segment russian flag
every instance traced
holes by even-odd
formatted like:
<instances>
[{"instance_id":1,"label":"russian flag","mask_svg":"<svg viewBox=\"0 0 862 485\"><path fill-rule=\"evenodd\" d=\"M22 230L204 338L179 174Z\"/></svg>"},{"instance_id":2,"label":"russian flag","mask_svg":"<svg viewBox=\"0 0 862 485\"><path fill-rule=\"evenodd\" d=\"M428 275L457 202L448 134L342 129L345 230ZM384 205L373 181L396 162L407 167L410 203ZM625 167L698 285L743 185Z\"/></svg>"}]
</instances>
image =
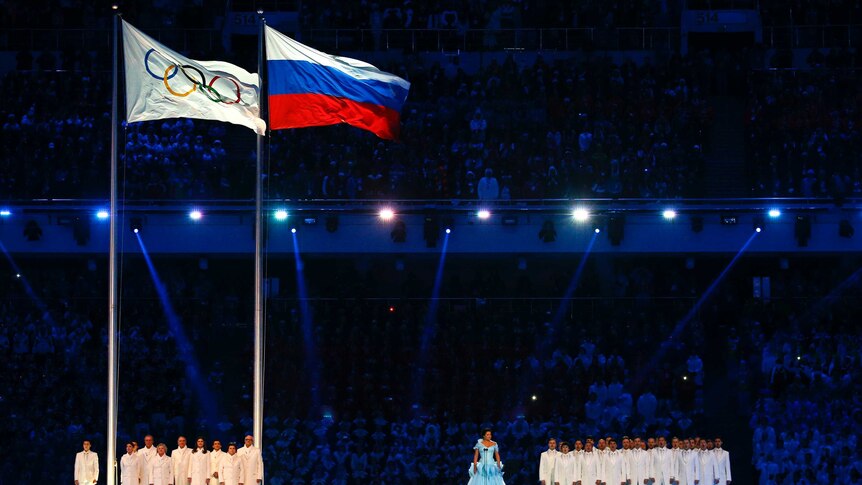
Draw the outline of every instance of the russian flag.
<instances>
[{"instance_id":1,"label":"russian flag","mask_svg":"<svg viewBox=\"0 0 862 485\"><path fill-rule=\"evenodd\" d=\"M269 121L271 129L281 129L320 126L344 123L370 131L385 139L397 139L399 131L400 112L408 94L410 83L394 75L382 71L367 63L353 59L329 55L304 45L267 26L265 33L268 74L269 106Z\"/></svg>"}]
</instances>

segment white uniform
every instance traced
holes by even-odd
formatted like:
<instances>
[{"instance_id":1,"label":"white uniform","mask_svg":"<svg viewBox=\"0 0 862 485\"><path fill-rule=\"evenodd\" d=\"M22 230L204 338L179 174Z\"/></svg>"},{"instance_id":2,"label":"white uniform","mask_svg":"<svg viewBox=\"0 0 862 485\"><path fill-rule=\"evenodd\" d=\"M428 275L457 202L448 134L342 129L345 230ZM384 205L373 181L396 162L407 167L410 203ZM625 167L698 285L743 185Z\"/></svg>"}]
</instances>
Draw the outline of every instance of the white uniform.
<instances>
[{"instance_id":1,"label":"white uniform","mask_svg":"<svg viewBox=\"0 0 862 485\"><path fill-rule=\"evenodd\" d=\"M171 458L173 466L173 475L176 485L186 485L187 481L189 462L191 455L191 449L187 447L182 448L177 448L171 452Z\"/></svg>"},{"instance_id":2,"label":"white uniform","mask_svg":"<svg viewBox=\"0 0 862 485\"><path fill-rule=\"evenodd\" d=\"M550 449L540 454L539 479L540 482L544 481L545 485L554 485L554 473L556 464L556 460L560 453L555 450L550 450Z\"/></svg>"},{"instance_id":3,"label":"white uniform","mask_svg":"<svg viewBox=\"0 0 862 485\"><path fill-rule=\"evenodd\" d=\"M603 471L601 467L601 459L596 450L588 451L584 451L584 456L580 479L583 485L595 485L601 478L603 474Z\"/></svg>"},{"instance_id":4,"label":"white uniform","mask_svg":"<svg viewBox=\"0 0 862 485\"><path fill-rule=\"evenodd\" d=\"M625 462L626 477L627 481L631 481L633 485L637 483L632 479L633 459L633 454L631 449L624 449L620 450L622 458Z\"/></svg>"},{"instance_id":5,"label":"white uniform","mask_svg":"<svg viewBox=\"0 0 862 485\"><path fill-rule=\"evenodd\" d=\"M644 485L649 480L651 471L650 456L648 452L642 449L633 449L631 452L631 462L630 475L632 484Z\"/></svg>"},{"instance_id":6,"label":"white uniform","mask_svg":"<svg viewBox=\"0 0 862 485\"><path fill-rule=\"evenodd\" d=\"M597 448L593 448L599 458L599 469L600 471L599 476L599 480L603 483L607 483L606 476L606 458L610 450L606 448L603 451Z\"/></svg>"},{"instance_id":7,"label":"white uniform","mask_svg":"<svg viewBox=\"0 0 862 485\"><path fill-rule=\"evenodd\" d=\"M716 448L712 451L715 452L718 471L719 485L725 485L732 480L731 475L729 452L720 448Z\"/></svg>"},{"instance_id":8,"label":"white uniform","mask_svg":"<svg viewBox=\"0 0 862 485\"><path fill-rule=\"evenodd\" d=\"M263 466L261 453L260 449L253 446L244 446L237 451L237 456L241 456L243 469L243 480L240 481L246 485L255 485L263 479Z\"/></svg>"},{"instance_id":9,"label":"white uniform","mask_svg":"<svg viewBox=\"0 0 862 485\"><path fill-rule=\"evenodd\" d=\"M150 485L172 485L174 479L172 461L171 457L166 455L158 456L158 455L151 460L148 474Z\"/></svg>"},{"instance_id":10,"label":"white uniform","mask_svg":"<svg viewBox=\"0 0 862 485\"><path fill-rule=\"evenodd\" d=\"M718 469L715 454L709 450L698 451L698 455L700 470L700 480L699 485L711 485L715 484L718 477Z\"/></svg>"},{"instance_id":11,"label":"white uniform","mask_svg":"<svg viewBox=\"0 0 862 485\"><path fill-rule=\"evenodd\" d=\"M207 485L207 481L211 476L211 466L209 454L205 449L201 450L197 449L190 456L187 476L190 482L185 482L194 485Z\"/></svg>"},{"instance_id":12,"label":"white uniform","mask_svg":"<svg viewBox=\"0 0 862 485\"><path fill-rule=\"evenodd\" d=\"M626 482L628 475L628 463L623 453L619 450L611 451L609 450L605 456L604 467L605 482L609 485L618 485L623 484Z\"/></svg>"},{"instance_id":13,"label":"white uniform","mask_svg":"<svg viewBox=\"0 0 862 485\"><path fill-rule=\"evenodd\" d=\"M575 482L579 481L581 478L583 470L584 456L584 450L576 451L570 453L573 457L573 473L572 477Z\"/></svg>"},{"instance_id":14,"label":"white uniform","mask_svg":"<svg viewBox=\"0 0 862 485\"><path fill-rule=\"evenodd\" d=\"M652 451L653 455L653 476L656 485L670 485L672 477L676 479L673 468L673 458L672 451L666 448L657 447Z\"/></svg>"},{"instance_id":15,"label":"white uniform","mask_svg":"<svg viewBox=\"0 0 862 485\"><path fill-rule=\"evenodd\" d=\"M147 485L150 483L149 478L149 471L153 458L157 456L157 448L154 446L137 449L139 450L135 453L141 458L141 467L142 471L141 476L143 484Z\"/></svg>"},{"instance_id":16,"label":"white uniform","mask_svg":"<svg viewBox=\"0 0 862 485\"><path fill-rule=\"evenodd\" d=\"M575 457L571 452L569 453L560 453L556 460L554 474L555 483L559 483L561 485L571 485L575 481L574 474L574 467Z\"/></svg>"},{"instance_id":17,"label":"white uniform","mask_svg":"<svg viewBox=\"0 0 862 485\"><path fill-rule=\"evenodd\" d=\"M695 480L699 480L700 474L700 463L698 453L698 451L692 450L682 450L679 465L679 479L680 485L695 485Z\"/></svg>"},{"instance_id":18,"label":"white uniform","mask_svg":"<svg viewBox=\"0 0 862 485\"><path fill-rule=\"evenodd\" d=\"M210 458L210 462L211 478L210 485L216 485L221 479L215 476L219 473L222 459L227 454L221 450L217 451L213 451L207 454Z\"/></svg>"},{"instance_id":19,"label":"white uniform","mask_svg":"<svg viewBox=\"0 0 862 485\"><path fill-rule=\"evenodd\" d=\"M123 485L139 485L143 474L141 465L143 460L141 456L135 453L131 454L127 453L121 457L120 464L120 483Z\"/></svg>"},{"instance_id":20,"label":"white uniform","mask_svg":"<svg viewBox=\"0 0 862 485\"><path fill-rule=\"evenodd\" d=\"M244 470L243 469L243 459L237 454L232 455L226 454L221 461L221 466L219 472L219 483L226 485L237 485L241 483L245 485L243 481Z\"/></svg>"},{"instance_id":21,"label":"white uniform","mask_svg":"<svg viewBox=\"0 0 862 485\"><path fill-rule=\"evenodd\" d=\"M89 451L81 451L76 454L74 473L74 480L78 482L79 485L91 485L97 481L99 477L99 469L97 452Z\"/></svg>"}]
</instances>

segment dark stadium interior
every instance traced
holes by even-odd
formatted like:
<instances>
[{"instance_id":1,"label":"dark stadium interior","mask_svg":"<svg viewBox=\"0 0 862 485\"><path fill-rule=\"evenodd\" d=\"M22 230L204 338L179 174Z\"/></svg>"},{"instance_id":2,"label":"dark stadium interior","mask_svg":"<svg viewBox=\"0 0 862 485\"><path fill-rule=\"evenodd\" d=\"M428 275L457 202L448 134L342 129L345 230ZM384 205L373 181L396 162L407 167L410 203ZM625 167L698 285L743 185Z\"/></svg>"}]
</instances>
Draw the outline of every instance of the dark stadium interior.
<instances>
[{"instance_id":1,"label":"dark stadium interior","mask_svg":"<svg viewBox=\"0 0 862 485\"><path fill-rule=\"evenodd\" d=\"M258 73L258 9L282 32L328 54L359 59L411 82L396 141L347 124L269 131L264 138L265 237L263 246L265 311L263 435L258 438L268 484L464 484L481 429L490 428L501 453L506 484L534 484L549 437L572 442L590 437L720 437L731 456L735 484L862 483L862 456L858 450L862 351L862 250L853 227L862 225L862 3L855 1L645 1L444 0L118 2L0 2L0 324L0 414L4 436L0 484L70 482L82 440L89 439L98 453L102 484L128 443L150 434L171 449L179 435L240 442L253 431L255 274L253 240L257 138L241 125L187 118L118 123L119 143L111 146L114 13L189 58L224 60ZM121 223L117 450L108 450L109 288L108 227L99 214L108 208L112 149L117 152Z\"/></svg>"}]
</instances>

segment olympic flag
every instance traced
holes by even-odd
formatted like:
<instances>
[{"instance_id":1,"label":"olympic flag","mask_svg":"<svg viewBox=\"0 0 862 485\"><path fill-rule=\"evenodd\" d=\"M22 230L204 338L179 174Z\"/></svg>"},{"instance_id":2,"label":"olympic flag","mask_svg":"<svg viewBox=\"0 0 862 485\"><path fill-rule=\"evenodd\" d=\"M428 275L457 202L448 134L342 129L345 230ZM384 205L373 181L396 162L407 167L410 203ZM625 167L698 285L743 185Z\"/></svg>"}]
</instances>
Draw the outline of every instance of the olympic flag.
<instances>
[{"instance_id":1,"label":"olympic flag","mask_svg":"<svg viewBox=\"0 0 862 485\"><path fill-rule=\"evenodd\" d=\"M267 26L265 35L267 56L270 124L272 129L318 126L346 123L372 132L383 139L393 139L398 137L401 109L407 97L410 83L399 77L380 70L370 64L354 59L329 55L302 44Z\"/></svg>"},{"instance_id":2,"label":"olympic flag","mask_svg":"<svg viewBox=\"0 0 862 485\"><path fill-rule=\"evenodd\" d=\"M260 117L260 89L258 75L249 73L240 67L222 61L198 61L187 58L170 49L123 21L123 43L125 64L127 121L132 122L173 118L191 118L224 121L248 127L261 135L265 134L266 124Z\"/></svg>"}]
</instances>

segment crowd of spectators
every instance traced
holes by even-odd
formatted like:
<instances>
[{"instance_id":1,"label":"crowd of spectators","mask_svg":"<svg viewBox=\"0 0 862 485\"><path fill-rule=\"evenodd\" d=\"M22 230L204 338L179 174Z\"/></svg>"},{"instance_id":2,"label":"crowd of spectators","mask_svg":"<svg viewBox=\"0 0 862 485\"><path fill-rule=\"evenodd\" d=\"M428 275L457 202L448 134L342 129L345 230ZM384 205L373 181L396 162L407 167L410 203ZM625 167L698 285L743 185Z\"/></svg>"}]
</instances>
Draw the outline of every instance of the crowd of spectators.
<instances>
[{"instance_id":1,"label":"crowd of spectators","mask_svg":"<svg viewBox=\"0 0 862 485\"><path fill-rule=\"evenodd\" d=\"M808 59L815 69L800 71L754 71L750 74L747 125L747 147L753 187L752 191L755 196L829 197L838 199L861 196L862 192L862 167L856 155L862 146L862 140L858 128L860 121L860 76L857 70L841 69L840 59L815 51Z\"/></svg>"},{"instance_id":2,"label":"crowd of spectators","mask_svg":"<svg viewBox=\"0 0 862 485\"><path fill-rule=\"evenodd\" d=\"M712 111L700 82L708 74L708 62L699 57L669 59L637 65L630 61L616 64L607 59L545 61L540 57L531 65L520 67L510 57L502 62L492 61L474 74L467 74L456 63L406 69L394 65L392 70L412 81L410 98L402 114L402 143L379 143L365 133L346 127L276 132L272 140L272 164L277 178L271 186L272 195L323 198L414 198L497 199L584 197L636 197L663 198L695 195ZM499 189L485 195L478 193L482 177L494 178Z\"/></svg>"},{"instance_id":3,"label":"crowd of spectators","mask_svg":"<svg viewBox=\"0 0 862 485\"><path fill-rule=\"evenodd\" d=\"M388 476L404 476L415 482L458 483L465 479L470 447L481 427L490 426L502 448L507 480L517 484L534 477L536 459L548 436L721 433L727 442L732 429L715 429L718 410L705 397L716 392L740 397L730 407L739 411L742 428L751 417L755 451L751 462L768 483L782 483L787 476L822 483L824 477L858 480L858 457L854 453L859 410L852 398L859 381L859 332L852 324L852 299L814 305L798 296L823 295L841 276L794 261L787 273L775 275L771 302L752 297L743 281L760 271L756 262L731 282L679 333L668 336L694 303L700 278L667 270L663 263L642 261L618 267L610 294L588 269L581 291L604 297L570 302L560 309L555 300L499 299L501 295L529 295L528 286L543 294L557 294L566 275L529 277L495 276L493 271L459 275L468 291L450 280L443 294L469 297L441 301L433 320L425 300L327 299L305 304L289 299L271 302L267 343L267 390L264 458L271 483L385 483ZM250 296L227 285L238 276L236 263L177 262L168 267L157 261L184 333L171 326L150 282L125 279L121 336L120 441L155 434L159 440L182 433L225 439L249 432L251 340L247 326L228 323L248 320ZM0 306L0 353L6 357L8 370L0 378L0 401L15 435L56 446L14 448L2 471L36 483L69 472L71 453L85 436L104 447L104 412L106 372L105 280L93 265L57 261L25 264L20 277L6 274ZM199 367L192 374L182 353L196 355ZM806 453L816 443L830 443L827 453ZM313 294L327 291L322 279L311 282ZM203 399L213 399L218 413L211 413ZM734 464L744 475L746 457Z\"/></svg>"},{"instance_id":4,"label":"crowd of spectators","mask_svg":"<svg viewBox=\"0 0 862 485\"><path fill-rule=\"evenodd\" d=\"M391 70L412 81L410 99L403 111L401 143L382 142L369 133L344 126L274 132L270 151L269 190L272 197L301 198L416 198L499 199L582 197L631 197L664 198L696 195L711 112L701 85L710 76L708 59L672 57L661 61L615 63L605 58L545 60L540 57L531 65L519 66L511 59L490 62L470 75L456 64L426 66L407 64L391 66ZM15 94L0 112L3 122L0 143L0 187L9 198L106 197L110 141L109 87L105 76L86 74L10 72L0 82L2 89ZM253 137L237 126L185 119L130 124L123 129L123 195L128 199L250 198L253 193ZM494 188L479 194L483 176ZM28 164L21 161L22 152L28 154Z\"/></svg>"},{"instance_id":5,"label":"crowd of spectators","mask_svg":"<svg viewBox=\"0 0 862 485\"><path fill-rule=\"evenodd\" d=\"M330 0L316 3L302 3L301 22L302 27L353 29L501 29L526 28L623 27L653 27L662 20L677 19L668 12L676 6L673 2L650 2L639 0L626 0L610 3L591 0L582 2L560 3L525 0L503 0L458 2L442 1L424 3L411 0L395 0L360 2L347 6Z\"/></svg>"},{"instance_id":6,"label":"crowd of spectators","mask_svg":"<svg viewBox=\"0 0 862 485\"><path fill-rule=\"evenodd\" d=\"M751 426L754 431L752 463L761 477L761 483L858 483L862 478L862 465L857 446L862 415L857 391L862 383L860 368L862 340L854 322L845 316L849 306L818 325L805 325L795 331L779 331L763 346L760 372L766 385L763 395L758 401L751 416Z\"/></svg>"}]
</instances>

